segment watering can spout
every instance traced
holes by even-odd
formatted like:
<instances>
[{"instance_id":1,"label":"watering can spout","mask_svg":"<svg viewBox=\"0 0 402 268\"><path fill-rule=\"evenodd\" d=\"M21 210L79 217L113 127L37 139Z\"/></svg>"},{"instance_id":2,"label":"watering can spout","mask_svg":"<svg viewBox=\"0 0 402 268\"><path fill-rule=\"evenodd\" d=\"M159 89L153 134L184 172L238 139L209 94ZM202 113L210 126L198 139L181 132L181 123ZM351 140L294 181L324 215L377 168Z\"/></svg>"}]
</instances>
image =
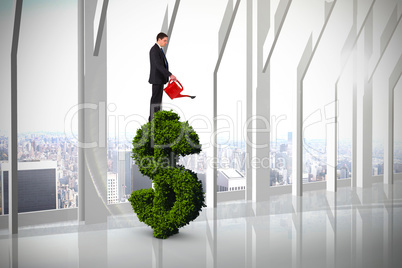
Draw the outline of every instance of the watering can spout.
<instances>
[{"instance_id":1,"label":"watering can spout","mask_svg":"<svg viewBox=\"0 0 402 268\"><path fill-rule=\"evenodd\" d=\"M184 88L178 80L170 80L167 87L164 89L167 94L171 99L183 97L189 97L192 99L196 98L194 97L196 96L182 95L181 94Z\"/></svg>"},{"instance_id":2,"label":"watering can spout","mask_svg":"<svg viewBox=\"0 0 402 268\"><path fill-rule=\"evenodd\" d=\"M180 94L174 98L187 97L191 97L189 98L193 99L197 96L183 95Z\"/></svg>"}]
</instances>

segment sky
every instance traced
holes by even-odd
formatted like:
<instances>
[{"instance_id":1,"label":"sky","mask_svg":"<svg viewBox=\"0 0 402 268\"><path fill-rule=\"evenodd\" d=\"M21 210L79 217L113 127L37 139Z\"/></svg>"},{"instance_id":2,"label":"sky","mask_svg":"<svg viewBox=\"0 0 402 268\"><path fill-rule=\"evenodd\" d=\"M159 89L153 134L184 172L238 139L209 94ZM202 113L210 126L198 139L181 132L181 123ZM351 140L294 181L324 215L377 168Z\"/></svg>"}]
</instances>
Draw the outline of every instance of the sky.
<instances>
[{"instance_id":1,"label":"sky","mask_svg":"<svg viewBox=\"0 0 402 268\"><path fill-rule=\"evenodd\" d=\"M77 103L78 94L77 87L77 20L76 1L64 0L52 1L38 0L24 0L23 5L18 56L18 108L19 132L42 131L64 131L64 117L66 112ZM1 106L1 115L9 114L10 100L10 90L11 85L10 78L10 54L12 31L12 6L9 0L1 0L1 22L0 27L2 39L0 48ZM1 129L5 129L9 123L9 117L2 116L0 122Z\"/></svg>"},{"instance_id":2,"label":"sky","mask_svg":"<svg viewBox=\"0 0 402 268\"><path fill-rule=\"evenodd\" d=\"M77 0L24 0L18 61L19 132L52 131L63 132L66 127L78 125L76 116L71 116L78 99L77 80ZM145 1L120 0L109 2L107 32L108 59L108 118L114 123L109 125L109 134L134 131L148 118L151 87L147 82L149 73L149 50L154 43L156 34L160 31L167 5L170 16L173 9L174 1L149 0ZM223 0L187 1L182 0L167 52L170 69L185 87L183 93L198 96L193 100L185 98L172 100L164 95L164 109L172 109L180 113L183 119L189 121L205 140L209 139L208 133L212 127L212 105L213 73L218 55L218 33L227 2ZM324 21L324 0L294 0L290 9L271 61L271 126L276 138L286 139L294 124L294 99L297 86L297 67L308 38L312 35L314 46ZM326 109L333 103L334 83L339 76L342 47L351 25L351 1L339 0L304 81L304 118L325 118ZM218 125L223 136L230 133L229 139L241 139L246 121L246 0L241 2L218 74ZM6 130L9 123L10 90L9 51L11 44L12 0L1 0L0 5L0 29L2 38L0 42L0 83L1 89L0 110L0 132ZM402 52L397 46L402 33L400 24L374 78L373 107L374 112L373 123L373 139L382 139L385 113L387 105L382 85L386 85L386 78L395 64L395 55ZM339 97L340 113L340 138L351 139L351 67L349 63L340 83ZM378 51L380 35L396 2L391 0L380 3L374 16L374 50ZM307 139L324 139L328 120L309 123L305 133ZM363 19L370 1L359 1L359 23ZM279 1L273 0L271 14ZM401 91L401 81L395 91ZM402 125L396 117L397 126Z\"/></svg>"}]
</instances>

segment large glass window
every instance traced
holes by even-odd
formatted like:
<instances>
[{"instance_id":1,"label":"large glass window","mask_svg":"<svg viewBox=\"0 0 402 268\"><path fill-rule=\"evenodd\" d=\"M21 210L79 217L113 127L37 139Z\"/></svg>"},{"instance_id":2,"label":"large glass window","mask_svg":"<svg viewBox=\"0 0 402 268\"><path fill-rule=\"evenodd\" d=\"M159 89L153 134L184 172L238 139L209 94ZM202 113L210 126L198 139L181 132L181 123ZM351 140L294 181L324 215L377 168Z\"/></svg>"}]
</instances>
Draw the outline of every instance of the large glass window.
<instances>
[{"instance_id":1,"label":"large glass window","mask_svg":"<svg viewBox=\"0 0 402 268\"><path fill-rule=\"evenodd\" d=\"M73 108L77 103L78 96L77 83L77 1L63 0L59 1L45 0L41 1L25 0L23 4L18 55L18 156L19 166L18 175L19 197L19 212L24 212L64 208L72 208L78 206L77 145L77 125L72 112ZM8 176L9 166L6 160L1 164L4 198L4 212L8 212ZM7 136L1 135L0 150L6 150L7 142ZM3 151L0 157L6 158ZM13 25L8 25L11 31Z\"/></svg>"},{"instance_id":2,"label":"large glass window","mask_svg":"<svg viewBox=\"0 0 402 268\"><path fill-rule=\"evenodd\" d=\"M246 149L245 131L247 120L246 116L247 102L246 92L247 88L246 79L247 75L246 24L246 2L242 2L237 11L224 52L217 76L217 93L218 103L217 114L218 118L217 127L217 139L218 143L217 160L218 175L217 178L217 191L221 192L237 190L241 190L241 186L246 187L246 167L245 163ZM223 26L230 17L224 17L226 5L220 5L221 11L221 20ZM226 28L222 26L219 38L222 42ZM212 58L212 62L216 63L217 59ZM218 51L218 45L215 50Z\"/></svg>"}]
</instances>

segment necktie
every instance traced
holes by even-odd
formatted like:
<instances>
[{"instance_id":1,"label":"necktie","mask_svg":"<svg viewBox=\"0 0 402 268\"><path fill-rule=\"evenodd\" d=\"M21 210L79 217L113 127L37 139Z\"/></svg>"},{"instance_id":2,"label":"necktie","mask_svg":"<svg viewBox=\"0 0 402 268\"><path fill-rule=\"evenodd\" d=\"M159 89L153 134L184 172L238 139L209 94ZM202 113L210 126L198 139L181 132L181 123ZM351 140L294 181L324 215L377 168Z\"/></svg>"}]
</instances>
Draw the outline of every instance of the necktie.
<instances>
[{"instance_id":1,"label":"necktie","mask_svg":"<svg viewBox=\"0 0 402 268\"><path fill-rule=\"evenodd\" d=\"M162 47L161 46L161 50L164 56L165 64L166 69L169 70L168 65L168 63L164 52Z\"/></svg>"}]
</instances>

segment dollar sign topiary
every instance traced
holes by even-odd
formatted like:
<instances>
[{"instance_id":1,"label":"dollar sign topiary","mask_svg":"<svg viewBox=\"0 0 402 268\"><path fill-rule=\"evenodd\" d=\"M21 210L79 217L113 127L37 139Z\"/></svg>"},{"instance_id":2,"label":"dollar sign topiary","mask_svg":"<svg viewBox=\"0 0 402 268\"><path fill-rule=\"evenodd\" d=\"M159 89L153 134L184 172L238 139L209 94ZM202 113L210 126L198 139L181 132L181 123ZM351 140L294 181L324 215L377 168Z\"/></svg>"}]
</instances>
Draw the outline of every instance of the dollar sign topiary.
<instances>
[{"instance_id":1,"label":"dollar sign topiary","mask_svg":"<svg viewBox=\"0 0 402 268\"><path fill-rule=\"evenodd\" d=\"M141 173L153 180L153 189L143 189L134 191L129 199L134 211L137 215L139 220L150 226L153 230L153 237L164 239L178 232L178 229L186 225L191 221L198 217L202 207L205 207L205 198L201 183L198 179L196 173L184 168L183 166L177 165L178 157L201 152L198 135L187 122L179 122L180 116L171 111L160 111L154 114L154 119L150 122L145 124L138 129L136 135L133 140L133 145L132 156Z\"/></svg>"}]
</instances>

